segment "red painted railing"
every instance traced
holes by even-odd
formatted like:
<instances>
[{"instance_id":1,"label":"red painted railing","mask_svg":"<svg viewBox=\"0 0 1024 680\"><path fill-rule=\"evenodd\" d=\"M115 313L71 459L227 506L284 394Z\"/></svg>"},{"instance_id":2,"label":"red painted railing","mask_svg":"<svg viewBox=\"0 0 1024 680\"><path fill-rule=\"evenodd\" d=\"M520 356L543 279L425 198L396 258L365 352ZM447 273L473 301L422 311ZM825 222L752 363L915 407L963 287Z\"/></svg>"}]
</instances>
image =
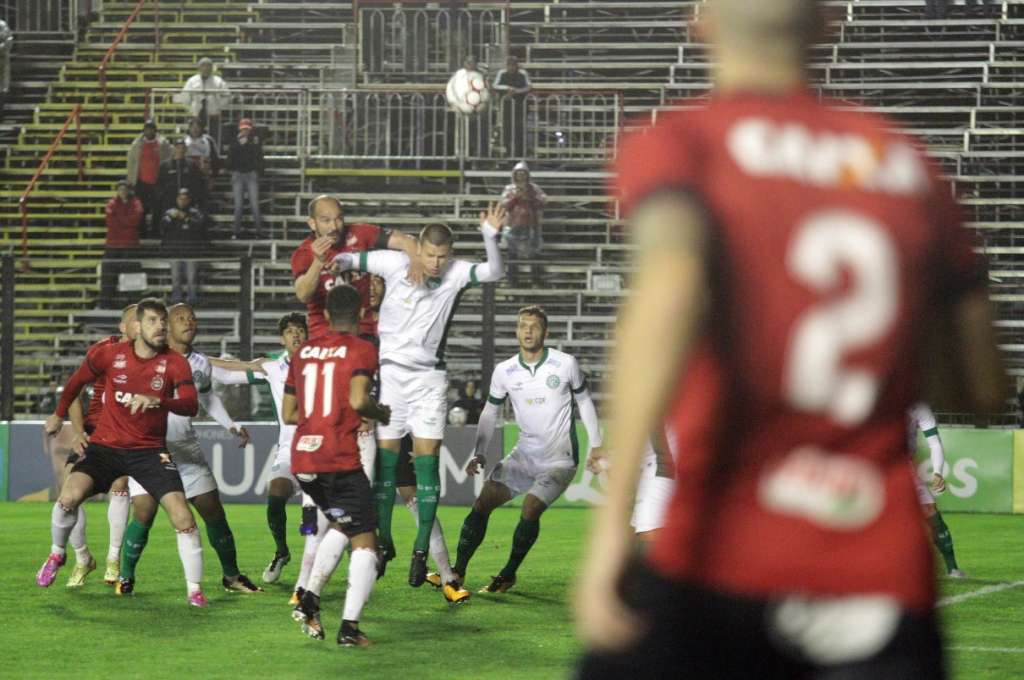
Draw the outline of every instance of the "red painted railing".
<instances>
[{"instance_id":1,"label":"red painted railing","mask_svg":"<svg viewBox=\"0 0 1024 680\"><path fill-rule=\"evenodd\" d=\"M131 25L137 18L141 12L143 7L147 2L152 1L154 8L154 48L159 49L160 42L159 23L159 0L139 0L105 54L98 68L98 77L102 93L103 105L103 113L104 133L109 128L108 97L106 70L109 63Z\"/></svg>"},{"instance_id":2,"label":"red painted railing","mask_svg":"<svg viewBox=\"0 0 1024 680\"><path fill-rule=\"evenodd\" d=\"M58 132L19 200L19 208L21 216L22 226L21 238L22 242L22 261L23 267L27 268L28 216L28 200L35 188L38 181L45 171L51 158L65 137L73 120L75 124L76 148L78 178L79 182L84 181L84 172L81 142L81 105L79 104L72 109L59 132Z\"/></svg>"}]
</instances>

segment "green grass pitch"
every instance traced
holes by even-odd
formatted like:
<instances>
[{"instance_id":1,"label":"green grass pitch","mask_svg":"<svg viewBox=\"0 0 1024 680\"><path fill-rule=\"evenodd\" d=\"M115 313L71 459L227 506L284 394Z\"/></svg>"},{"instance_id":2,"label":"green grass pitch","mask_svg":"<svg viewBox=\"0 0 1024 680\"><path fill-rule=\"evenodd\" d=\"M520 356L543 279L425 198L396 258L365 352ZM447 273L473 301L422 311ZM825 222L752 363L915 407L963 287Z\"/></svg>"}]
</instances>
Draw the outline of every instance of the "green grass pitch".
<instances>
[{"instance_id":1,"label":"green grass pitch","mask_svg":"<svg viewBox=\"0 0 1024 680\"><path fill-rule=\"evenodd\" d=\"M0 576L0 648L4 650L3 678L228 678L234 679L316 677L385 678L567 678L578 650L566 601L576 571L588 513L578 509L553 509L544 516L540 538L521 569L519 583L509 594L487 596L474 593L505 563L518 510L497 510L470 570L468 585L475 595L467 605L452 608L428 585L416 590L405 584L413 520L401 507L396 508L396 540L404 547L375 591L360 623L375 644L367 649L340 649L332 640L339 623L347 561L343 562L323 596L323 613L329 639L321 643L304 637L289 616L287 600L297 569L303 541L297 532L298 506L289 506L290 540L293 556L281 582L256 595L229 594L219 588L219 564L210 548L205 549L205 588L212 606L203 611L186 607L183 578L170 525L160 517L139 568L135 598L117 598L102 581L102 564L82 589L70 592L63 586L71 567L63 568L55 585L45 591L34 585L34 574L48 551L50 504L0 502L0 544L4 558ZM1024 677L1024 517L947 515L962 567L972 576L965 582L942 581L944 596L974 595L941 607L954 680L1005 680ZM236 505L228 508L243 570L257 581L273 550L262 506ZM101 562L107 548L106 504L88 504L90 547ZM453 554L465 508L442 507L441 516ZM990 586L1018 584L998 591Z\"/></svg>"}]
</instances>

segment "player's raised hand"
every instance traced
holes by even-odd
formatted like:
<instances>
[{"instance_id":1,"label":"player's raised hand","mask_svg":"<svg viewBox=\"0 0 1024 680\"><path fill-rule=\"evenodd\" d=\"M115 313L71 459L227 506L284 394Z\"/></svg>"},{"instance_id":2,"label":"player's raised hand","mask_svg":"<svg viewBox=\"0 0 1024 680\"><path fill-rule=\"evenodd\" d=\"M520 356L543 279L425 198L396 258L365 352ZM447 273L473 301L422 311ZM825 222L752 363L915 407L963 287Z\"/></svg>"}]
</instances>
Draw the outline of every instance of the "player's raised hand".
<instances>
[{"instance_id":1,"label":"player's raised hand","mask_svg":"<svg viewBox=\"0 0 1024 680\"><path fill-rule=\"evenodd\" d=\"M610 465L603 447L593 447L590 451L585 464L585 469L596 475L598 475L607 470Z\"/></svg>"},{"instance_id":2,"label":"player's raised hand","mask_svg":"<svg viewBox=\"0 0 1024 680\"><path fill-rule=\"evenodd\" d=\"M327 255L331 248L335 243L335 238L328 236L321 236L314 240L311 247L314 257L321 265L325 264Z\"/></svg>"},{"instance_id":3,"label":"player's raised hand","mask_svg":"<svg viewBox=\"0 0 1024 680\"><path fill-rule=\"evenodd\" d=\"M507 218L507 213L506 209L496 202L490 203L487 212L480 212L481 230L487 235L494 236L498 235Z\"/></svg>"},{"instance_id":4,"label":"player's raised hand","mask_svg":"<svg viewBox=\"0 0 1024 680\"><path fill-rule=\"evenodd\" d=\"M160 407L160 398L151 395L135 394L129 403L129 410L130 414L134 415L140 412Z\"/></svg>"},{"instance_id":5,"label":"player's raised hand","mask_svg":"<svg viewBox=\"0 0 1024 680\"><path fill-rule=\"evenodd\" d=\"M934 473L932 480L932 489L934 493L939 494L946 490L946 484L943 476L938 473Z\"/></svg>"},{"instance_id":6,"label":"player's raised hand","mask_svg":"<svg viewBox=\"0 0 1024 680\"><path fill-rule=\"evenodd\" d=\"M56 436L61 430L63 426L63 418L54 414L53 414L48 417L44 423L44 430L48 436Z\"/></svg>"},{"instance_id":7,"label":"player's raised hand","mask_svg":"<svg viewBox=\"0 0 1024 680\"><path fill-rule=\"evenodd\" d=\"M472 476L476 475L479 472L483 473L486 463L484 457L478 454L474 454L469 460L466 466L466 471L467 475Z\"/></svg>"},{"instance_id":8,"label":"player's raised hand","mask_svg":"<svg viewBox=\"0 0 1024 680\"><path fill-rule=\"evenodd\" d=\"M239 438L239 448L245 448L250 443L251 439L250 435L245 427L240 426L231 429L231 433Z\"/></svg>"},{"instance_id":9,"label":"player's raised hand","mask_svg":"<svg viewBox=\"0 0 1024 680\"><path fill-rule=\"evenodd\" d=\"M378 407L379 411L378 416L376 419L379 423L385 425L389 424L390 420L391 412L391 407L383 404L379 404Z\"/></svg>"}]
</instances>

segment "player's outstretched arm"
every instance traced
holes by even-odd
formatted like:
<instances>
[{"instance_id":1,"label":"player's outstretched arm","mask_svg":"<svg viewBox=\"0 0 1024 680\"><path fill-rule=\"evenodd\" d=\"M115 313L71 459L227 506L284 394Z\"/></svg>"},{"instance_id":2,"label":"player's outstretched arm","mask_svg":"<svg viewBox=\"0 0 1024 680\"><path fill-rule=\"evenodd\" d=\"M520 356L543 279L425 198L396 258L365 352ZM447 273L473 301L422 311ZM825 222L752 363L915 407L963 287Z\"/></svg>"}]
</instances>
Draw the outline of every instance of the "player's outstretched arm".
<instances>
[{"instance_id":1,"label":"player's outstretched arm","mask_svg":"<svg viewBox=\"0 0 1024 680\"><path fill-rule=\"evenodd\" d=\"M207 414L226 430L239 438L240 448L244 448L250 441L250 436L246 429L233 421L221 399L211 387L205 392L200 392L198 396L200 403Z\"/></svg>"},{"instance_id":2,"label":"player's outstretched arm","mask_svg":"<svg viewBox=\"0 0 1024 680\"><path fill-rule=\"evenodd\" d=\"M391 231L387 243L388 249L404 252L407 256L409 260L409 264L408 277L411 282L418 285L422 283L425 277L425 271L417 255L418 254L419 242L417 238L407 234L397 231Z\"/></svg>"},{"instance_id":3,"label":"player's outstretched arm","mask_svg":"<svg viewBox=\"0 0 1024 680\"><path fill-rule=\"evenodd\" d=\"M85 408L83 407L80 399L75 399L72 403L69 409L69 415L75 435L75 439L71 447L74 452L82 454L89 442L89 437L85 430Z\"/></svg>"},{"instance_id":4,"label":"player's outstretched arm","mask_svg":"<svg viewBox=\"0 0 1024 680\"><path fill-rule=\"evenodd\" d=\"M605 454L603 448L603 437L595 405L585 382L578 391L574 390L576 403L579 410L580 418L583 423L587 433L590 450L588 454L588 462L591 457L596 461L605 460Z\"/></svg>"},{"instance_id":5,"label":"player's outstretched arm","mask_svg":"<svg viewBox=\"0 0 1024 680\"><path fill-rule=\"evenodd\" d=\"M592 649L614 649L628 646L642 631L642 624L621 600L617 587L631 553L633 537L629 520L646 440L661 420L677 376L689 354L700 329L705 298L706 283L704 257L706 224L701 207L694 201L682 195L658 194L638 205L632 219L637 246L636 273L630 298L620 309L613 360L610 427L612 472L607 483L605 504L596 511L584 561L585 569L576 593L576 625L585 643ZM665 357L663 362L650 362L652 356Z\"/></svg>"},{"instance_id":6,"label":"player's outstretched arm","mask_svg":"<svg viewBox=\"0 0 1024 680\"><path fill-rule=\"evenodd\" d=\"M315 239L312 244L312 252L313 256L308 268L301 274L294 279L294 288L297 298L304 303L308 302L315 296L321 271L328 264L327 254L334 243L334 238L325 236Z\"/></svg>"},{"instance_id":7,"label":"player's outstretched arm","mask_svg":"<svg viewBox=\"0 0 1024 680\"><path fill-rule=\"evenodd\" d=\"M54 435L58 434L62 427L64 418L68 415L70 407L77 399L83 387L95 381L98 375L88 356L66 383L54 413L45 421L44 428L47 434Z\"/></svg>"},{"instance_id":8,"label":"player's outstretched arm","mask_svg":"<svg viewBox=\"0 0 1024 680\"><path fill-rule=\"evenodd\" d=\"M486 455L489 450L495 431L500 413L500 407L492 401L488 400L481 412L477 424L473 454L468 461L466 468L467 475L475 475L478 471L483 472L487 463Z\"/></svg>"},{"instance_id":9,"label":"player's outstretched arm","mask_svg":"<svg viewBox=\"0 0 1024 680\"><path fill-rule=\"evenodd\" d=\"M500 280L504 274L503 263L500 249L498 243L498 237L507 217L507 211L497 203L490 203L488 211L480 213L480 226L483 237L487 261L477 266L475 271L477 282L492 282Z\"/></svg>"},{"instance_id":10,"label":"player's outstretched arm","mask_svg":"<svg viewBox=\"0 0 1024 680\"><path fill-rule=\"evenodd\" d=\"M374 420L386 425L390 422L390 407L378 404L372 395L373 381L368 375L353 375L350 381L349 392L349 406L362 417Z\"/></svg>"},{"instance_id":11,"label":"player's outstretched arm","mask_svg":"<svg viewBox=\"0 0 1024 680\"><path fill-rule=\"evenodd\" d=\"M175 397L170 399L166 399L161 402L158 399L158 404L163 405L169 411L174 414L189 417L194 417L198 412L199 404L197 391L194 384L190 380L177 385L175 392Z\"/></svg>"}]
</instances>

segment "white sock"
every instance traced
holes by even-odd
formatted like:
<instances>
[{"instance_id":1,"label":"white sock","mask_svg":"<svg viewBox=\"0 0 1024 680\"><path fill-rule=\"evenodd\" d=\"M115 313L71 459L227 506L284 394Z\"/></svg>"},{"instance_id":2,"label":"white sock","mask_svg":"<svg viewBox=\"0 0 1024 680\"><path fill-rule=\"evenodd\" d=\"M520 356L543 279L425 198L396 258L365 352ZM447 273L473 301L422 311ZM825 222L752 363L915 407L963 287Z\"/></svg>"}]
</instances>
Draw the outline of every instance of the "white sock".
<instances>
[{"instance_id":1,"label":"white sock","mask_svg":"<svg viewBox=\"0 0 1024 680\"><path fill-rule=\"evenodd\" d=\"M176 531L178 552L183 566L189 594L201 590L203 566L203 558L201 541L197 527L184 531Z\"/></svg>"},{"instance_id":2,"label":"white sock","mask_svg":"<svg viewBox=\"0 0 1024 680\"><path fill-rule=\"evenodd\" d=\"M107 516L109 525L109 544L107 556L107 561L110 562L119 560L123 537L128 519L130 504L130 499L127 492L114 492L109 496Z\"/></svg>"},{"instance_id":3,"label":"white sock","mask_svg":"<svg viewBox=\"0 0 1024 680\"><path fill-rule=\"evenodd\" d=\"M357 622L360 618L361 612L369 597L376 580L377 572L377 556L376 551L368 549L354 549L351 554L348 575L348 584L343 611L343 620Z\"/></svg>"},{"instance_id":4,"label":"white sock","mask_svg":"<svg viewBox=\"0 0 1024 680\"><path fill-rule=\"evenodd\" d=\"M295 589L301 588L305 589L314 563L319 546L327 531L328 521L326 517L322 512L318 510L317 515L317 531L316 535L306 535L305 540L303 554L298 578Z\"/></svg>"},{"instance_id":5,"label":"white sock","mask_svg":"<svg viewBox=\"0 0 1024 680\"><path fill-rule=\"evenodd\" d=\"M78 506L76 514L76 521L68 537L68 541L77 554L80 550L84 549L88 552L86 545L86 529L87 525L86 514L84 508L84 503Z\"/></svg>"},{"instance_id":6,"label":"white sock","mask_svg":"<svg viewBox=\"0 0 1024 680\"><path fill-rule=\"evenodd\" d=\"M323 539L317 551L316 556L308 581L306 590L319 596L324 586L330 578L340 562L348 539L342 532L330 528Z\"/></svg>"},{"instance_id":7,"label":"white sock","mask_svg":"<svg viewBox=\"0 0 1024 680\"><path fill-rule=\"evenodd\" d=\"M429 542L429 552L436 565L443 584L451 582L454 578L450 563L450 558L440 521L435 517L434 525L431 532ZM406 504L407 509L409 510L418 526L419 522L418 513L418 506L415 498L411 498Z\"/></svg>"},{"instance_id":8,"label":"white sock","mask_svg":"<svg viewBox=\"0 0 1024 680\"><path fill-rule=\"evenodd\" d=\"M311 496L302 491L301 498L301 505L304 507L311 506L315 506L316 504Z\"/></svg>"},{"instance_id":9,"label":"white sock","mask_svg":"<svg viewBox=\"0 0 1024 680\"><path fill-rule=\"evenodd\" d=\"M358 445L361 463L364 471L372 487L374 480L375 462L377 454L377 445L374 431L366 433L359 433L358 440Z\"/></svg>"},{"instance_id":10,"label":"white sock","mask_svg":"<svg viewBox=\"0 0 1024 680\"><path fill-rule=\"evenodd\" d=\"M54 504L51 514L51 533L52 543L50 552L52 554L65 555L69 536L77 520L77 512L68 512L58 503Z\"/></svg>"}]
</instances>

